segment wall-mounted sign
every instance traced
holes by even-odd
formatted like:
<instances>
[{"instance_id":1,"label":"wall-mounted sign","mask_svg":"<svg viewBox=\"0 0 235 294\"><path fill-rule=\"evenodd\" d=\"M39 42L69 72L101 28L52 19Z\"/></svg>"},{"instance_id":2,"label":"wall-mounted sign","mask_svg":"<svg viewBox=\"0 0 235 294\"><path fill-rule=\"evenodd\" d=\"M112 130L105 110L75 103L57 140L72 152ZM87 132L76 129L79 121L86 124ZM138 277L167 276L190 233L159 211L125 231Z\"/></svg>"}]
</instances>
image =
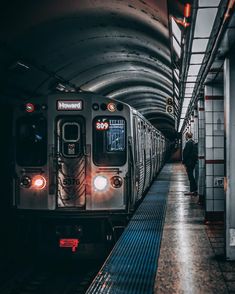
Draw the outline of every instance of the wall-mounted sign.
<instances>
[{"instance_id":1,"label":"wall-mounted sign","mask_svg":"<svg viewBox=\"0 0 235 294\"><path fill-rule=\"evenodd\" d=\"M173 98L169 97L167 97L166 100L166 112L170 114L173 114L174 112L173 102Z\"/></svg>"},{"instance_id":2,"label":"wall-mounted sign","mask_svg":"<svg viewBox=\"0 0 235 294\"><path fill-rule=\"evenodd\" d=\"M166 108L166 112L170 114L173 114L173 106L169 105L167 105Z\"/></svg>"},{"instance_id":3,"label":"wall-mounted sign","mask_svg":"<svg viewBox=\"0 0 235 294\"><path fill-rule=\"evenodd\" d=\"M224 177L215 177L214 180L214 186L217 187L224 187Z\"/></svg>"},{"instance_id":4,"label":"wall-mounted sign","mask_svg":"<svg viewBox=\"0 0 235 294\"><path fill-rule=\"evenodd\" d=\"M166 101L166 104L169 105L173 105L173 99L174 98L168 97Z\"/></svg>"}]
</instances>

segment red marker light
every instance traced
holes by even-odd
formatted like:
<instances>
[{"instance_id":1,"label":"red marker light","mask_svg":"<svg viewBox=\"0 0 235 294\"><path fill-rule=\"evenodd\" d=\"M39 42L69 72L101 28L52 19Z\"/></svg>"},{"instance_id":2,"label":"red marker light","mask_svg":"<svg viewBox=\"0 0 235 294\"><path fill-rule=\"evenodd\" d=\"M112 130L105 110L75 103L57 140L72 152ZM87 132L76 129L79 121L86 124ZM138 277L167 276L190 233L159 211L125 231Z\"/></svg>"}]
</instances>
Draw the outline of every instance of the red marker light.
<instances>
[{"instance_id":1,"label":"red marker light","mask_svg":"<svg viewBox=\"0 0 235 294\"><path fill-rule=\"evenodd\" d=\"M190 24L190 23L187 22L185 17L182 21L182 19L175 19L176 22L181 25L185 28L186 28L191 25Z\"/></svg>"},{"instance_id":2,"label":"red marker light","mask_svg":"<svg viewBox=\"0 0 235 294\"><path fill-rule=\"evenodd\" d=\"M59 247L62 248L72 248L72 252L75 252L77 248L79 243L79 239L60 239L59 242Z\"/></svg>"},{"instance_id":3,"label":"red marker light","mask_svg":"<svg viewBox=\"0 0 235 294\"><path fill-rule=\"evenodd\" d=\"M189 18L191 14L191 5L188 3L186 3L184 9L184 16L185 18Z\"/></svg>"},{"instance_id":4,"label":"red marker light","mask_svg":"<svg viewBox=\"0 0 235 294\"><path fill-rule=\"evenodd\" d=\"M30 113L34 112L35 108L34 104L30 103L27 103L25 107L26 112Z\"/></svg>"},{"instance_id":5,"label":"red marker light","mask_svg":"<svg viewBox=\"0 0 235 294\"><path fill-rule=\"evenodd\" d=\"M36 189L41 190L45 188L46 186L46 180L43 176L39 175L35 176L32 180L32 187Z\"/></svg>"},{"instance_id":6,"label":"red marker light","mask_svg":"<svg viewBox=\"0 0 235 294\"><path fill-rule=\"evenodd\" d=\"M116 105L115 104L111 102L111 104L110 102L107 106L107 109L111 112L115 112L116 110Z\"/></svg>"}]
</instances>

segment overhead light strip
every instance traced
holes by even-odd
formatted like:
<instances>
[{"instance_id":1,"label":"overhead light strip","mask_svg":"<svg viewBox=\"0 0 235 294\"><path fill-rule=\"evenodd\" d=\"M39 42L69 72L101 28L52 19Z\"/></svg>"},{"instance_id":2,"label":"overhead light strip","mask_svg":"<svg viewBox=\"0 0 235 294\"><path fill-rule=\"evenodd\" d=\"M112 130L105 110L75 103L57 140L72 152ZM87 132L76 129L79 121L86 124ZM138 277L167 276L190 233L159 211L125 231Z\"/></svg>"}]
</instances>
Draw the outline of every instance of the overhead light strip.
<instances>
[{"instance_id":1,"label":"overhead light strip","mask_svg":"<svg viewBox=\"0 0 235 294\"><path fill-rule=\"evenodd\" d=\"M193 37L191 52L191 56L188 69L187 77L185 85L185 92L184 97L189 94L193 95L193 92L196 84L197 78L204 60L206 51L212 31L218 10L218 5L220 4L220 0L199 0L199 6L196 14L196 18L194 30ZM182 105L190 104L191 97L187 103ZM190 88L189 82L194 82L194 84L192 83ZM179 127L179 132L181 129Z\"/></svg>"}]
</instances>

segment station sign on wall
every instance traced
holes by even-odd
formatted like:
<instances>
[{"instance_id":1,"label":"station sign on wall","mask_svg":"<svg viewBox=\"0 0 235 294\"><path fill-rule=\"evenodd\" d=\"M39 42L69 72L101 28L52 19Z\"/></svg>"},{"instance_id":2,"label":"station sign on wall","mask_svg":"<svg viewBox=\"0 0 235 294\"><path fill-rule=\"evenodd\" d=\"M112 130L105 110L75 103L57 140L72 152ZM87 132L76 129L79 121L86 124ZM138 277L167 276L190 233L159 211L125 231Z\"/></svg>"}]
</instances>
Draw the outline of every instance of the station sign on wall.
<instances>
[{"instance_id":1,"label":"station sign on wall","mask_svg":"<svg viewBox=\"0 0 235 294\"><path fill-rule=\"evenodd\" d=\"M174 113L173 98L169 97L167 97L166 100L166 112L170 114L173 114Z\"/></svg>"}]
</instances>

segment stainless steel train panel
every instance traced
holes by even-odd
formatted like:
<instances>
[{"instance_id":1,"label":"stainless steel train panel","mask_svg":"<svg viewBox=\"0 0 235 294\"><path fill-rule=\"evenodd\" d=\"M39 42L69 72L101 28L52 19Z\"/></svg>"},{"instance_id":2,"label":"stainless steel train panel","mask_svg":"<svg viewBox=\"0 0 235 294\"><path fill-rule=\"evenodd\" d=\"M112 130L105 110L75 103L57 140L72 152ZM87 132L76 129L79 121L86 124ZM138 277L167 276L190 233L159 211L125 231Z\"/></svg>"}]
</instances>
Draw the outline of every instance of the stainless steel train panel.
<instances>
[{"instance_id":1,"label":"stainless steel train panel","mask_svg":"<svg viewBox=\"0 0 235 294\"><path fill-rule=\"evenodd\" d=\"M80 117L68 115L62 117L57 120L57 130L56 134L57 142L57 207L68 207L85 208L86 185L85 187L86 169L86 164L84 152L84 120Z\"/></svg>"}]
</instances>

